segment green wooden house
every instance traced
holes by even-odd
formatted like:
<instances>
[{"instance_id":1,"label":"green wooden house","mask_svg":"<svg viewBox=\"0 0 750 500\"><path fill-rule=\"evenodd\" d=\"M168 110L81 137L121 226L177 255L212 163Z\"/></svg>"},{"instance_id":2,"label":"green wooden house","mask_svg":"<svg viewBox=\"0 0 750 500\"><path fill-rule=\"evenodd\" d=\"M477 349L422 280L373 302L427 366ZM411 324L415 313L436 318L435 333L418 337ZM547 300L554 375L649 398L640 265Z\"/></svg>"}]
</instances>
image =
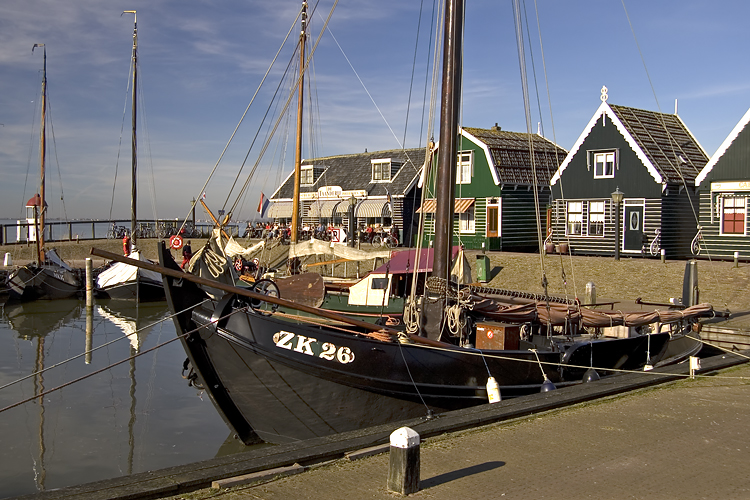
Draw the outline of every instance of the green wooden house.
<instances>
[{"instance_id":1,"label":"green wooden house","mask_svg":"<svg viewBox=\"0 0 750 500\"><path fill-rule=\"evenodd\" d=\"M694 253L711 258L728 259L734 258L734 253L738 251L738 258L746 260L750 257L750 234L748 230L747 218L748 200L750 196L750 110L748 110L718 149L697 177L695 181L700 197L700 222L702 239L695 240Z\"/></svg>"},{"instance_id":2,"label":"green wooden house","mask_svg":"<svg viewBox=\"0 0 750 500\"><path fill-rule=\"evenodd\" d=\"M655 258L663 248L667 258L685 258L690 256L690 242L696 232L698 201L695 178L708 161L708 156L678 115L608 104L606 86L602 91L600 105L570 151L551 182L554 199L551 215L554 241L566 244L571 252L578 254L605 255L649 255L653 243Z\"/></svg>"},{"instance_id":3,"label":"green wooden house","mask_svg":"<svg viewBox=\"0 0 750 500\"><path fill-rule=\"evenodd\" d=\"M546 208L551 200L549 181L567 154L565 150L539 135L533 134L503 131L496 125L490 129L472 128L462 128L457 153L454 222L454 244L461 244L467 249L534 251L539 248L539 232L544 233ZM429 176L422 206L417 210L417 214L424 214L424 246L429 246L434 236L434 218L435 206L434 191L435 179Z\"/></svg>"}]
</instances>

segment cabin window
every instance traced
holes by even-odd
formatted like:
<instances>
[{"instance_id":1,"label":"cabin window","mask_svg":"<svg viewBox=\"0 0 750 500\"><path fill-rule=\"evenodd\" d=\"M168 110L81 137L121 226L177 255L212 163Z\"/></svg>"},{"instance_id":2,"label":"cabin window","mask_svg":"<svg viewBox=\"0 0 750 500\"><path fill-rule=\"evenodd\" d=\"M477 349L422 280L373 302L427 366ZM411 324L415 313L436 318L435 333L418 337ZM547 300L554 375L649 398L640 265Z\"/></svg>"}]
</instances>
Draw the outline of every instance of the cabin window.
<instances>
[{"instance_id":1,"label":"cabin window","mask_svg":"<svg viewBox=\"0 0 750 500\"><path fill-rule=\"evenodd\" d=\"M588 220L588 236L604 236L605 208L605 201L589 201Z\"/></svg>"},{"instance_id":2,"label":"cabin window","mask_svg":"<svg viewBox=\"0 0 750 500\"><path fill-rule=\"evenodd\" d=\"M567 226L566 235L582 235L582 223L583 219L582 206L582 202L567 202Z\"/></svg>"},{"instance_id":3,"label":"cabin window","mask_svg":"<svg viewBox=\"0 0 750 500\"><path fill-rule=\"evenodd\" d=\"M473 172L473 154L472 150L467 152L459 152L457 160L457 184L467 184L471 183Z\"/></svg>"},{"instance_id":4,"label":"cabin window","mask_svg":"<svg viewBox=\"0 0 750 500\"><path fill-rule=\"evenodd\" d=\"M375 161L375 159L372 163L372 181L374 182L391 181L391 164L390 160Z\"/></svg>"},{"instance_id":5,"label":"cabin window","mask_svg":"<svg viewBox=\"0 0 750 500\"><path fill-rule=\"evenodd\" d=\"M599 153L594 153L594 178L613 178L615 169L615 152L601 152Z\"/></svg>"},{"instance_id":6,"label":"cabin window","mask_svg":"<svg viewBox=\"0 0 750 500\"><path fill-rule=\"evenodd\" d=\"M729 235L733 234L738 235L745 235L746 197L727 197L722 199L722 209L721 234Z\"/></svg>"},{"instance_id":7,"label":"cabin window","mask_svg":"<svg viewBox=\"0 0 750 500\"><path fill-rule=\"evenodd\" d=\"M310 185L314 184L314 173L313 168L304 168L300 170L300 185Z\"/></svg>"},{"instance_id":8,"label":"cabin window","mask_svg":"<svg viewBox=\"0 0 750 500\"><path fill-rule=\"evenodd\" d=\"M475 233L475 212L473 207L468 209L464 213L459 213L459 229L461 233Z\"/></svg>"}]
</instances>

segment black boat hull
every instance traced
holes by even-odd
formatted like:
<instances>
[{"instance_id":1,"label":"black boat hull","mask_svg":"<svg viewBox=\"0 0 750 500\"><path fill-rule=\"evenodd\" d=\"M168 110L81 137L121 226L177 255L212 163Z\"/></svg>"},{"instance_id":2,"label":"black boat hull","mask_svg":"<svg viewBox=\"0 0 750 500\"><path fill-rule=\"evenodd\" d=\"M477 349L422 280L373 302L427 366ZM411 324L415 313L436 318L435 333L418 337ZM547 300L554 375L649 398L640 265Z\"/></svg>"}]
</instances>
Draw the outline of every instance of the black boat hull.
<instances>
[{"instance_id":1,"label":"black boat hull","mask_svg":"<svg viewBox=\"0 0 750 500\"><path fill-rule=\"evenodd\" d=\"M496 379L503 398L538 392L546 377L559 387L578 383L585 368L561 368L562 352L483 351L433 346L415 343L404 344L380 341L354 332L261 314L247 307L246 299L230 294L215 303L194 283L165 276L165 288L170 309L175 313L176 328L193 367L222 417L245 443L263 441L281 443L317 437L476 405L488 402L486 384L490 375ZM173 260L163 252L160 258L164 266L178 269ZM640 342L632 341L619 344L639 350Z\"/></svg>"},{"instance_id":2,"label":"black boat hull","mask_svg":"<svg viewBox=\"0 0 750 500\"><path fill-rule=\"evenodd\" d=\"M9 295L8 300L13 301L52 300L69 298L74 297L81 292L81 286L77 278L71 271L55 266L41 266L29 265L18 268L7 277L7 284Z\"/></svg>"},{"instance_id":3,"label":"black boat hull","mask_svg":"<svg viewBox=\"0 0 750 500\"><path fill-rule=\"evenodd\" d=\"M103 288L97 288L95 291L97 296L114 300L119 300L136 302L152 302L165 300L165 293L163 284L146 279L140 278L134 281L121 282L114 286Z\"/></svg>"}]
</instances>

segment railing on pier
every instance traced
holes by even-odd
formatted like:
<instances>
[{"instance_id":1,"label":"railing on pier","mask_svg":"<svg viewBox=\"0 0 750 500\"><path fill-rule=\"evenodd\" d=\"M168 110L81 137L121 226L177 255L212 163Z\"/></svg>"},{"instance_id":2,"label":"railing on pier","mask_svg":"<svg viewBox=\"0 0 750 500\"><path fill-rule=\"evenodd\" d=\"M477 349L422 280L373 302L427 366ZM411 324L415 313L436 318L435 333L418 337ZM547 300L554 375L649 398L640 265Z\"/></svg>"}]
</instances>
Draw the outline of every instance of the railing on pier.
<instances>
[{"instance_id":1,"label":"railing on pier","mask_svg":"<svg viewBox=\"0 0 750 500\"><path fill-rule=\"evenodd\" d=\"M130 233L130 219L112 220L45 221L44 241L80 241L113 238L121 239L126 234ZM180 220L139 220L136 236L141 239L156 238L168 238L177 233L181 224ZM36 227L24 220L11 224L3 224L0 233L0 244L15 244L35 242ZM205 238L209 236L214 225L210 223L197 223L194 228L191 222L185 228L182 236L190 238ZM230 224L225 227L226 232L237 238L239 231L239 224Z\"/></svg>"}]
</instances>

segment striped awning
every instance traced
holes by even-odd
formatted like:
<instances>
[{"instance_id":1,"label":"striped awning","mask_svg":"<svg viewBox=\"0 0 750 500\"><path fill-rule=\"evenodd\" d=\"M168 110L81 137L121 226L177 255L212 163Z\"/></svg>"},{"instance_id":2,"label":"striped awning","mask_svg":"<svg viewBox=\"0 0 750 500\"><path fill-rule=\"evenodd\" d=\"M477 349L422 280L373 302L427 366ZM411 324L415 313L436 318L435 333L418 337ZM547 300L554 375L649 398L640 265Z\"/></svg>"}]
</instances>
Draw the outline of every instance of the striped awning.
<instances>
[{"instance_id":1,"label":"striped awning","mask_svg":"<svg viewBox=\"0 0 750 500\"><path fill-rule=\"evenodd\" d=\"M391 215L389 206L387 200L383 199L375 199L369 200L363 200L356 208L356 217L361 218L375 218L390 217Z\"/></svg>"},{"instance_id":2,"label":"striped awning","mask_svg":"<svg viewBox=\"0 0 750 500\"><path fill-rule=\"evenodd\" d=\"M454 213L464 213L470 209L476 200L472 198L457 198L454 202ZM436 209L436 199L426 199L422 207L421 206L415 213L435 213Z\"/></svg>"},{"instance_id":3,"label":"striped awning","mask_svg":"<svg viewBox=\"0 0 750 500\"><path fill-rule=\"evenodd\" d=\"M336 208L341 202L341 200L328 200L323 202L317 201L312 203L309 207L307 215L309 217L313 217L331 218Z\"/></svg>"},{"instance_id":4,"label":"striped awning","mask_svg":"<svg viewBox=\"0 0 750 500\"><path fill-rule=\"evenodd\" d=\"M293 206L292 201L278 201L272 203L268 211L268 217L273 218L289 218L292 216Z\"/></svg>"}]
</instances>

